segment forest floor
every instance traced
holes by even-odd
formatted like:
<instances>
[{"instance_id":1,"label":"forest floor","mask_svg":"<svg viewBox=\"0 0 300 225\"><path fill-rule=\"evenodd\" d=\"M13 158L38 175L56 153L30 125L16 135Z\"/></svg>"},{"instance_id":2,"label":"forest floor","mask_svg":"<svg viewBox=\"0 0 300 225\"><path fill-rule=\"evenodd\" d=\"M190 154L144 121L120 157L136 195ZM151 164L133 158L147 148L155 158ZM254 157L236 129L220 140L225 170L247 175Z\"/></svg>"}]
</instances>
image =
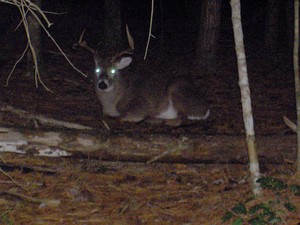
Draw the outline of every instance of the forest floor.
<instances>
[{"instance_id":1,"label":"forest floor","mask_svg":"<svg viewBox=\"0 0 300 225\"><path fill-rule=\"evenodd\" d=\"M247 161L227 163L221 160L225 150L220 146L213 161L190 163L186 160L173 162L156 162L149 164L142 160L107 160L82 154L58 158L38 157L30 154L1 153L0 190L0 224L172 224L230 224L238 218L248 221L261 214L259 218L278 220L278 224L299 224L300 220L299 214L288 208L289 204L296 206L300 211L300 200L290 188L279 191L264 190L262 198L253 199ZM207 121L195 122L185 122L183 126L173 127L161 124L151 124L144 122L136 124L120 122L116 119L105 118L101 114L101 107L94 93L93 78L93 58L87 52L72 49L72 43L76 42L75 35L69 42L64 43L67 55L88 77L81 76L58 54L54 53L54 48L49 42L44 53L45 66L42 80L52 92L47 91L41 84L36 88L34 77L25 75L26 64L23 60L12 75L6 87L6 81L10 70L18 57L11 52L21 53L21 47L10 42L10 36L5 37L5 44L1 45L0 102L26 111L30 113L93 127L97 134L105 133L108 141L118 135L119 146L125 146L133 140L132 134L136 134L136 139L155 136L167 136L172 141L184 137L194 139L213 136L228 146L234 146L235 137L245 137L245 132L243 123L234 46L224 46L218 55L217 62L211 72L206 72L192 68L193 55L189 51L161 50L159 46L150 49L148 59L143 62L141 52L137 52L136 63L132 67L131 72L146 74L157 73L169 73L192 76L198 85L202 87L211 105L211 115ZM278 145L278 151L285 151L290 156L279 161L265 160L261 167L262 176L279 179L290 186L294 184L293 178L296 149L296 135L283 123L283 116L296 121L292 58L287 51L280 49L274 54L261 53L263 48L252 44L246 50L256 135L261 138L261 147L273 151L264 142L264 137L274 137L282 140ZM33 120L24 119L6 112L0 112L0 126L13 128L19 130L54 130L42 125L38 126ZM235 208L235 216L230 220L223 223L221 218L239 203L244 203L248 211L253 206L263 206L253 213L243 213ZM232 149L236 154L240 151L246 151L245 145L242 149ZM150 141L146 143L150 149L155 144ZM63 129L56 129L61 132L71 132ZM140 146L136 144L135 151L138 152ZM232 155L233 160L237 155Z\"/></svg>"}]
</instances>

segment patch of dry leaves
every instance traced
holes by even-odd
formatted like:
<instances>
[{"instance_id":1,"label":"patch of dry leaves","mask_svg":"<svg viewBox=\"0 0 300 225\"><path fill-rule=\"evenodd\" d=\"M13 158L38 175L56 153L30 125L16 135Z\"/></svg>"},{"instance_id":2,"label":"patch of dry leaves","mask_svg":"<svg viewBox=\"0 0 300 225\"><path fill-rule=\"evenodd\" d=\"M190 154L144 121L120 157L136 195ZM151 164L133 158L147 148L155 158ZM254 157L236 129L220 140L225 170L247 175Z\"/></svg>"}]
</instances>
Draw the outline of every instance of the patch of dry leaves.
<instances>
[{"instance_id":1,"label":"patch of dry leaves","mask_svg":"<svg viewBox=\"0 0 300 225\"><path fill-rule=\"evenodd\" d=\"M139 224L222 224L221 219L225 212L239 202L243 202L252 195L247 179L248 169L246 165L233 164L229 165L219 165L153 164L149 165L141 163L102 162L97 160L73 159L38 159L19 156L18 157L8 154L4 157L7 163L19 165L29 164L52 169L50 173L24 169L16 169L0 173L0 200L1 224L5 224L4 219L11 221L15 224ZM286 180L292 169L287 166L273 166L269 165L264 167L268 174ZM286 215L285 221L289 224L296 224L297 218L293 215ZM58 200L60 204L53 206L45 204L41 200ZM298 198L291 198L294 203L300 207ZM8 194L9 191L17 194Z\"/></svg>"}]
</instances>

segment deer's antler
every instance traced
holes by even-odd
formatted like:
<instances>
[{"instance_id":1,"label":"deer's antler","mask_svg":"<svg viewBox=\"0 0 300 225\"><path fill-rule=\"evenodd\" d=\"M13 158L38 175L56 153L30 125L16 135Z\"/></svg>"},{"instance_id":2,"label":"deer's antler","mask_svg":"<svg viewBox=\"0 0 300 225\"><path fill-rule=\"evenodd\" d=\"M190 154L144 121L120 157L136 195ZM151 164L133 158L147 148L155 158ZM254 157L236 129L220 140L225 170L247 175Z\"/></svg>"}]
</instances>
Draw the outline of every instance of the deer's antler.
<instances>
[{"instance_id":1,"label":"deer's antler","mask_svg":"<svg viewBox=\"0 0 300 225\"><path fill-rule=\"evenodd\" d=\"M127 24L126 25L126 31L129 45L132 51L134 50L134 41L131 35Z\"/></svg>"},{"instance_id":2,"label":"deer's antler","mask_svg":"<svg viewBox=\"0 0 300 225\"><path fill-rule=\"evenodd\" d=\"M97 50L90 48L92 47L89 47L86 41L83 41L83 37L85 32L85 29L84 29L80 36L78 43L75 44L74 43L73 48L79 47L78 46L83 48L89 51L93 54L95 55L96 51Z\"/></svg>"},{"instance_id":3,"label":"deer's antler","mask_svg":"<svg viewBox=\"0 0 300 225\"><path fill-rule=\"evenodd\" d=\"M127 54L132 55L134 51L134 41L131 35L127 23L126 25L126 30L129 46L129 48L121 52L116 53L113 57L112 56L111 62L114 62L115 60L123 55ZM78 47L78 46L83 48L87 50L93 54L95 57L96 53L96 50L88 46L87 42L84 39L83 41L84 32L85 34L85 29L84 29L80 36L78 43L74 44L73 47L74 48Z\"/></svg>"},{"instance_id":4,"label":"deer's antler","mask_svg":"<svg viewBox=\"0 0 300 225\"><path fill-rule=\"evenodd\" d=\"M112 56L111 62L114 62L115 60L123 55L132 55L134 52L134 41L131 35L127 24L126 25L126 32L128 40L129 46L129 48L121 52L116 53L113 57Z\"/></svg>"}]
</instances>

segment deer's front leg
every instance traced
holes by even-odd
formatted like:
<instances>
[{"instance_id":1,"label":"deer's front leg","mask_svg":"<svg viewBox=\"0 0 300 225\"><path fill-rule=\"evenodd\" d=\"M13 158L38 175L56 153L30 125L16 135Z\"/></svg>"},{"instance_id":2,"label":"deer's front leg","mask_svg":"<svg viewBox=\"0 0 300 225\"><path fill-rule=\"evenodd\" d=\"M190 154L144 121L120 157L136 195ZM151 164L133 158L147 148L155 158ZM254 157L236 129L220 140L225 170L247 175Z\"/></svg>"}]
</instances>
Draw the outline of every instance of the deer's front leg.
<instances>
[{"instance_id":1,"label":"deer's front leg","mask_svg":"<svg viewBox=\"0 0 300 225\"><path fill-rule=\"evenodd\" d=\"M130 100L126 105L122 104L119 104L117 107L118 111L121 112L121 119L122 121L131 122L139 122L145 119L147 111L146 101L142 100L144 99L140 97Z\"/></svg>"}]
</instances>

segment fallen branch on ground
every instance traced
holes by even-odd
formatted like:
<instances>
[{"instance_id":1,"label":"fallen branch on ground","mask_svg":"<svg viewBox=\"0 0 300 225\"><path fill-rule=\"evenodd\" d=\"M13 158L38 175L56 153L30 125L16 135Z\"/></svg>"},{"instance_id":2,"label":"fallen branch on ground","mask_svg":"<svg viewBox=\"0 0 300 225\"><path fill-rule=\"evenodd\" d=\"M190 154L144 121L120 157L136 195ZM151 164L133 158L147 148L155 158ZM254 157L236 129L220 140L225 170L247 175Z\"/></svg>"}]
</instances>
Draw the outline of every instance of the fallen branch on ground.
<instances>
[{"instance_id":1,"label":"fallen branch on ground","mask_svg":"<svg viewBox=\"0 0 300 225\"><path fill-rule=\"evenodd\" d=\"M35 122L38 121L39 123L53 127L61 127L70 129L85 130L92 130L93 128L91 127L73 123L62 121L57 120L38 115L34 115L27 112L23 110L14 108L15 107L9 106L1 106L0 109L0 111L5 112L9 112L18 116L22 118L24 118L32 120Z\"/></svg>"}]
</instances>

